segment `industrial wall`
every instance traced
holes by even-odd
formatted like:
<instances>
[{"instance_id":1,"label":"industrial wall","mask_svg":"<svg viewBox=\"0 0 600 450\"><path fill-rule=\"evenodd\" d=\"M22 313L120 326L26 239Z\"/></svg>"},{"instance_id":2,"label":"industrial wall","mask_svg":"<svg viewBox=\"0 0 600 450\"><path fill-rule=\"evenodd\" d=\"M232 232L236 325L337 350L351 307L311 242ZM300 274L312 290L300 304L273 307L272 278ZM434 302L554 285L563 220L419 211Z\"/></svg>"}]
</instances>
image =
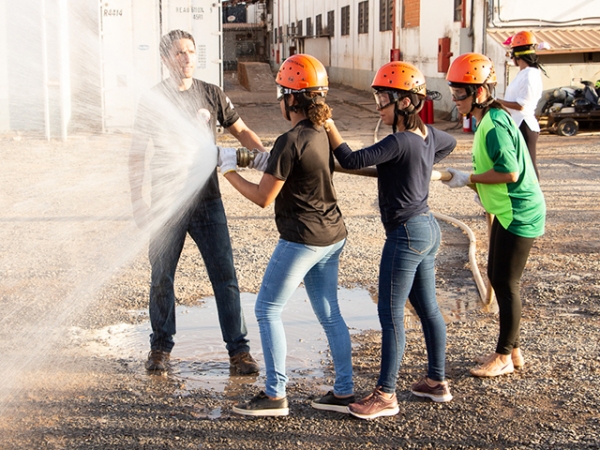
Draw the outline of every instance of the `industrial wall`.
<instances>
[{"instance_id":1,"label":"industrial wall","mask_svg":"<svg viewBox=\"0 0 600 450\"><path fill-rule=\"evenodd\" d=\"M600 18L597 7L599 1L577 0L568 3L560 0L466 0L323 0L269 0L270 60L275 69L290 54L310 50L324 56L331 81L368 91L377 68L390 61L392 48L400 58L418 66L427 78L428 88L443 93L443 99L436 103L436 109L450 111L454 106L447 94L446 71L451 61L460 54L472 51L487 54L497 66L499 82L496 93L502 97L512 70L505 57L506 47L488 36L489 28L516 27L533 30L539 26L555 27L598 26ZM582 61L575 63L566 58L558 61L552 59L549 68L552 78L548 83L556 85L570 84L572 75L580 73ZM391 27L382 26L391 4L395 4ZM348 12L349 24L342 34L343 10ZM316 30L317 16L321 16L322 30ZM330 32L329 19L333 16L333 33ZM310 19L312 30L306 28ZM302 31L298 26L302 21Z\"/></svg>"},{"instance_id":2,"label":"industrial wall","mask_svg":"<svg viewBox=\"0 0 600 450\"><path fill-rule=\"evenodd\" d=\"M222 58L221 5L212 0L54 0L0 1L0 132L10 131L44 135L48 138L65 138L70 132L130 131L140 94L169 74L160 62L158 46L162 35L173 29L183 29L192 33L196 40L198 60L195 76L222 87Z\"/></svg>"}]
</instances>

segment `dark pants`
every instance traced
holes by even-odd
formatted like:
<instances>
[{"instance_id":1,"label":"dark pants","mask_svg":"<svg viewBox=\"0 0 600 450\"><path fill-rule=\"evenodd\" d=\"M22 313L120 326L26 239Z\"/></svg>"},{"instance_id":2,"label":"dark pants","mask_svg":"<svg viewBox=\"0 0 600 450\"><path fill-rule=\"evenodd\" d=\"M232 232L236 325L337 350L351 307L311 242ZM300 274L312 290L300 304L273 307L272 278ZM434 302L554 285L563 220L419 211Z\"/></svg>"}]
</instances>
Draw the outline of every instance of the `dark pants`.
<instances>
[{"instance_id":1,"label":"dark pants","mask_svg":"<svg viewBox=\"0 0 600 450\"><path fill-rule=\"evenodd\" d=\"M537 148L537 144L539 133L531 130L525 121L522 121L519 129L524 138L533 164L536 175L539 181L539 174L536 159Z\"/></svg>"},{"instance_id":2,"label":"dark pants","mask_svg":"<svg viewBox=\"0 0 600 450\"><path fill-rule=\"evenodd\" d=\"M239 290L233 262L232 249L222 199L217 199L201 203L181 218L168 223L150 240L149 257L152 269L149 311L153 334L150 335L151 349L170 352L174 345L173 336L176 332L175 313L174 277L187 232L197 245L205 264L214 292L222 335L230 356L249 350L246 325L241 307Z\"/></svg>"},{"instance_id":3,"label":"dark pants","mask_svg":"<svg viewBox=\"0 0 600 450\"><path fill-rule=\"evenodd\" d=\"M488 263L488 277L495 292L499 308L500 331L497 345L496 353L507 355L511 353L513 348L517 348L521 345L519 340L521 315L520 280L535 238L527 238L518 236L504 229L495 217L491 229Z\"/></svg>"}]
</instances>

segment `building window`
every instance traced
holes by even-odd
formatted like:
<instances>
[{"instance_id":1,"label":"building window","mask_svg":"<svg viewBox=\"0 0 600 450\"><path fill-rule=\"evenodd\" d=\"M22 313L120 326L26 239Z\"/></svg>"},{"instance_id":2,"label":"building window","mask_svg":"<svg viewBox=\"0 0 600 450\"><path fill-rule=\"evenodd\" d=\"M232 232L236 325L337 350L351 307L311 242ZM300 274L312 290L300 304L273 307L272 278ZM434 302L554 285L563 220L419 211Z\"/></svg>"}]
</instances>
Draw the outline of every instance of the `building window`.
<instances>
[{"instance_id":1,"label":"building window","mask_svg":"<svg viewBox=\"0 0 600 450\"><path fill-rule=\"evenodd\" d=\"M358 7L358 33L363 34L368 33L368 0L366 1L359 2Z\"/></svg>"},{"instance_id":2,"label":"building window","mask_svg":"<svg viewBox=\"0 0 600 450\"><path fill-rule=\"evenodd\" d=\"M402 26L405 28L418 27L420 24L420 0L412 0L408 1L403 1L403 9Z\"/></svg>"},{"instance_id":3,"label":"building window","mask_svg":"<svg viewBox=\"0 0 600 450\"><path fill-rule=\"evenodd\" d=\"M303 36L303 22L302 20L298 20L297 25L297 35L299 36Z\"/></svg>"},{"instance_id":4,"label":"building window","mask_svg":"<svg viewBox=\"0 0 600 450\"><path fill-rule=\"evenodd\" d=\"M313 36L312 18L308 17L306 20L306 35L309 36Z\"/></svg>"},{"instance_id":5,"label":"building window","mask_svg":"<svg viewBox=\"0 0 600 450\"><path fill-rule=\"evenodd\" d=\"M334 36L335 26L335 20L334 11L332 10L333 11L328 11L327 16L327 21L328 19L327 25L327 29L329 36Z\"/></svg>"},{"instance_id":6,"label":"building window","mask_svg":"<svg viewBox=\"0 0 600 450\"><path fill-rule=\"evenodd\" d=\"M278 29L278 42L281 43L283 42L282 33L282 26L279 26Z\"/></svg>"},{"instance_id":7,"label":"building window","mask_svg":"<svg viewBox=\"0 0 600 450\"><path fill-rule=\"evenodd\" d=\"M350 34L350 6L345 6L341 8L341 35L346 36Z\"/></svg>"},{"instance_id":8,"label":"building window","mask_svg":"<svg viewBox=\"0 0 600 450\"><path fill-rule=\"evenodd\" d=\"M393 0L380 0L380 31L385 31L392 30L393 18L392 16L393 12Z\"/></svg>"},{"instance_id":9,"label":"building window","mask_svg":"<svg viewBox=\"0 0 600 450\"><path fill-rule=\"evenodd\" d=\"M316 35L319 36L322 34L322 14L320 14L315 17L315 21Z\"/></svg>"},{"instance_id":10,"label":"building window","mask_svg":"<svg viewBox=\"0 0 600 450\"><path fill-rule=\"evenodd\" d=\"M464 0L454 0L454 21L457 22L463 22L463 16Z\"/></svg>"}]
</instances>

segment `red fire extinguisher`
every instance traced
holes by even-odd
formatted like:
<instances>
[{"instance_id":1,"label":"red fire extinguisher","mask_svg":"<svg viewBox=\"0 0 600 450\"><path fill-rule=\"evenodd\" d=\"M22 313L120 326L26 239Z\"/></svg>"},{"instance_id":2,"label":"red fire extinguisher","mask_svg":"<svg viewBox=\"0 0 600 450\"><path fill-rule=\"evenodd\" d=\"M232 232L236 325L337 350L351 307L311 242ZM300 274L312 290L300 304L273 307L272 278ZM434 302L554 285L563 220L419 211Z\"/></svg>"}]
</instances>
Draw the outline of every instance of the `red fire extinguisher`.
<instances>
[{"instance_id":1,"label":"red fire extinguisher","mask_svg":"<svg viewBox=\"0 0 600 450\"><path fill-rule=\"evenodd\" d=\"M472 131L471 122L471 115L469 114L467 114L463 116L463 132L470 132Z\"/></svg>"}]
</instances>

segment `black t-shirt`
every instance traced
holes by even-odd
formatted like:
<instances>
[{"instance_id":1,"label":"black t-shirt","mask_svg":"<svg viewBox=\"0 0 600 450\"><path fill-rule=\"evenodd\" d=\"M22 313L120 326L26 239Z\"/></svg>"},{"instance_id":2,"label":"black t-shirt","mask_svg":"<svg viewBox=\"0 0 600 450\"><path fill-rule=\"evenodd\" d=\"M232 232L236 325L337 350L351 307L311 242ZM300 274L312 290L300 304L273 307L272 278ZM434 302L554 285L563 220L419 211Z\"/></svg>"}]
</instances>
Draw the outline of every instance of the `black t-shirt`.
<instances>
[{"instance_id":1,"label":"black t-shirt","mask_svg":"<svg viewBox=\"0 0 600 450\"><path fill-rule=\"evenodd\" d=\"M182 151L198 151L198 143L206 139L206 133L212 133L211 142L215 142L217 123L226 128L234 124L240 117L230 100L218 86L195 79L189 89L181 91L173 87L169 80L159 83L141 98L134 124L135 131L151 138L154 146L154 155L150 163L152 174L152 185L156 186L161 182L160 177L166 176L164 167L171 162L170 159L182 157ZM220 195L217 173L215 168L196 201L218 199Z\"/></svg>"},{"instance_id":2,"label":"black t-shirt","mask_svg":"<svg viewBox=\"0 0 600 450\"><path fill-rule=\"evenodd\" d=\"M379 204L382 222L387 233L391 232L414 216L430 211L427 203L433 165L443 159L452 152L456 145L456 139L449 134L427 125L428 134L425 139L413 132L400 132L391 134L372 146L354 152L344 143L333 151L341 166L347 169L356 169L376 165L378 178Z\"/></svg>"},{"instance_id":3,"label":"black t-shirt","mask_svg":"<svg viewBox=\"0 0 600 450\"><path fill-rule=\"evenodd\" d=\"M303 120L292 129L278 138L273 146L265 172L285 181L283 187L275 201L276 224L282 239L292 242L318 246L331 245L345 238L347 234L341 212L337 205L337 198L332 179L334 163L327 136L322 127L316 127L308 120Z\"/></svg>"}]
</instances>

